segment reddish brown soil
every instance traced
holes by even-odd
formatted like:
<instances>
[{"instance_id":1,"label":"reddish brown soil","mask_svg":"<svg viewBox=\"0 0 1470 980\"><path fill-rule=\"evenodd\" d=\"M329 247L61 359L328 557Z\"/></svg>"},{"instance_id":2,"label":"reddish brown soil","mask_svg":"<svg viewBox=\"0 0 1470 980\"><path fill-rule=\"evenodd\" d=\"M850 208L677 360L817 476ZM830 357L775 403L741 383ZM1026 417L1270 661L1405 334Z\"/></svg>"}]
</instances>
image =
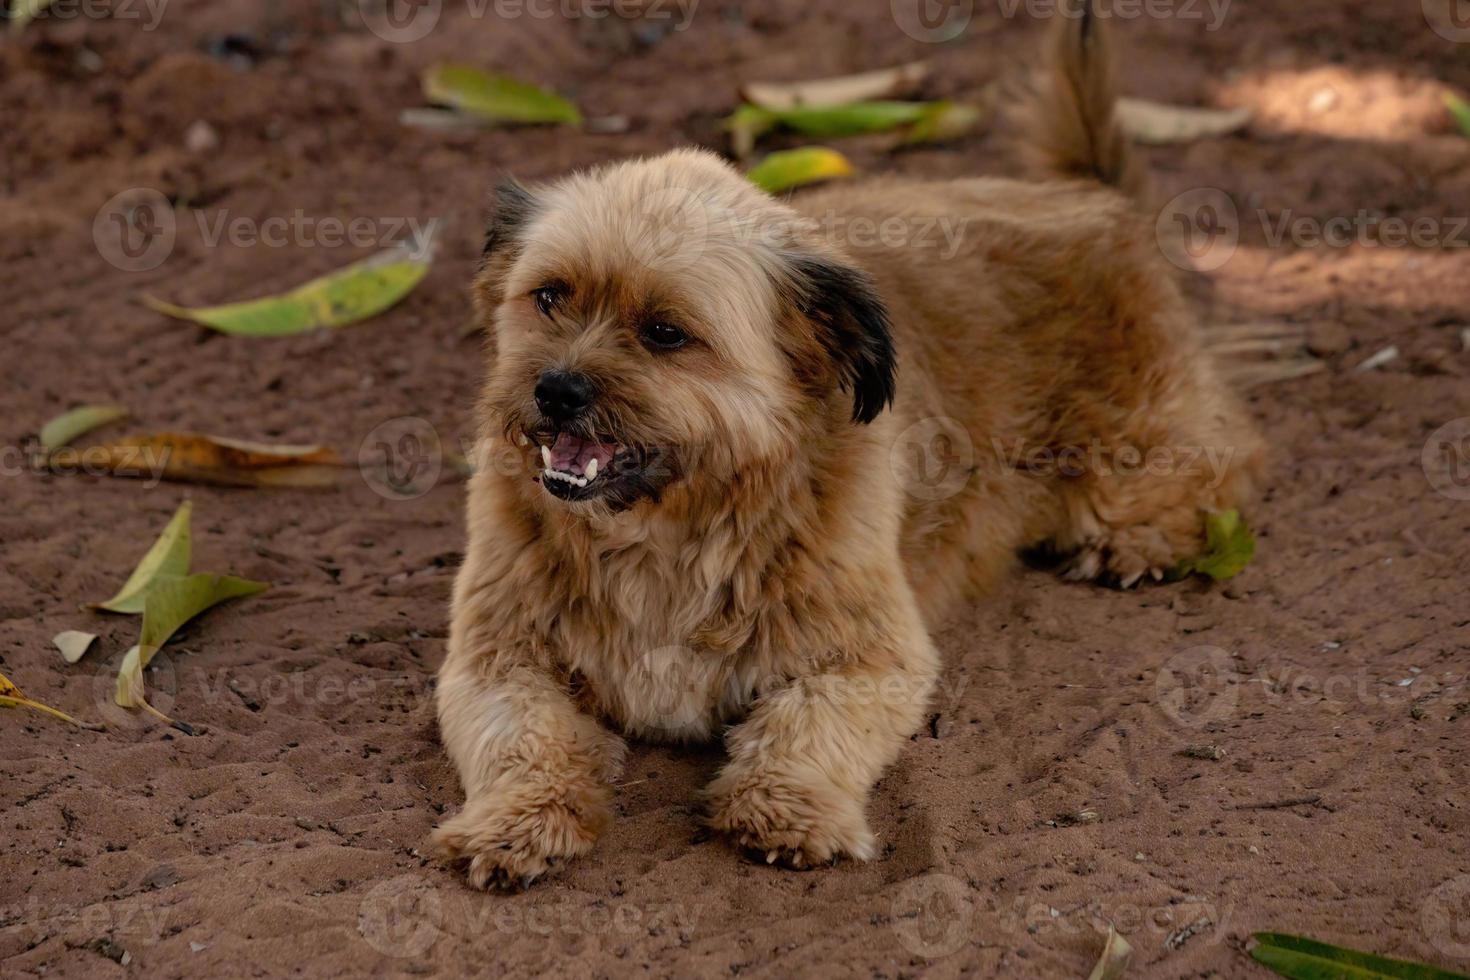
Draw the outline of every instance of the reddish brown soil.
<instances>
[{"instance_id":1,"label":"reddish brown soil","mask_svg":"<svg viewBox=\"0 0 1470 980\"><path fill-rule=\"evenodd\" d=\"M222 490L18 471L15 452L46 418L79 401L119 401L136 412L135 428L186 428L264 440L332 443L350 456L384 420L422 417L452 441L468 434L479 366L477 341L461 337L486 188L500 170L531 178L688 142L714 142L740 79L830 74L933 56L931 94L976 98L1037 35L1039 24L984 3L959 41L925 45L898 31L885 3L705 0L689 28L628 53L629 34L557 20L474 18L457 5L424 41L394 45L340 21L332 2L200 0L169 7L154 31L127 20L54 20L0 41L5 98L0 243L6 367L0 410L9 451L0 514L0 669L29 693L109 728L85 733L30 713L0 714L0 975L19 976L703 975L1086 976L1112 921L1136 948L1134 976L1263 976L1242 950L1253 930L1288 930L1470 971L1469 501L1420 457L1431 432L1470 413L1467 267L1470 143L1453 135L1439 98L1446 85L1470 89L1468 49L1437 36L1413 0L1241 2L1214 33L1197 20L1140 18L1122 25L1128 90L1164 100L1256 107L1250 133L1151 153L1160 201L1193 187L1223 188L1242 211L1241 248L1197 292L1212 320L1282 320L1305 327L1328 370L1251 396L1274 449L1273 474L1252 517L1260 559L1228 588L1189 582L1122 594L1024 571L941 633L950 661L936 719L878 788L871 819L888 846L880 861L799 875L749 863L700 832L694 794L719 764L719 752L637 748L617 800L621 818L595 852L522 896L480 896L418 855L429 829L460 794L435 738L430 697L461 540L461 487L450 480L415 500L389 500L355 477L337 492ZM215 217L445 218L445 242L429 280L395 311L344 331L268 342L214 336L148 312L134 301L150 291L184 303L219 302L283 288L367 253L368 248L208 246L190 209ZM110 593L183 499L195 501L195 567L272 581L270 593L216 610L187 629L149 672L156 702L201 730L192 738L110 707L111 677L138 624L77 610ZM542 130L442 135L400 126L424 66L447 58L500 67L571 94L594 116L627 115L621 136ZM176 250L153 272L120 272L93 246L93 218L109 197L129 187L157 188L181 209ZM1429 247L1275 245L1254 209L1323 221L1364 211L1440 222ZM995 133L893 157L875 139L843 143L863 169L935 175L1006 172ZM49 641L72 627L101 633L98 649L70 668ZM256 56L221 61L210 45L232 31L255 38ZM1401 357L1376 371L1354 369L1390 343ZM1212 679L1192 673L1201 648L1219 648ZM1180 754L1205 745L1224 750L1219 760Z\"/></svg>"}]
</instances>

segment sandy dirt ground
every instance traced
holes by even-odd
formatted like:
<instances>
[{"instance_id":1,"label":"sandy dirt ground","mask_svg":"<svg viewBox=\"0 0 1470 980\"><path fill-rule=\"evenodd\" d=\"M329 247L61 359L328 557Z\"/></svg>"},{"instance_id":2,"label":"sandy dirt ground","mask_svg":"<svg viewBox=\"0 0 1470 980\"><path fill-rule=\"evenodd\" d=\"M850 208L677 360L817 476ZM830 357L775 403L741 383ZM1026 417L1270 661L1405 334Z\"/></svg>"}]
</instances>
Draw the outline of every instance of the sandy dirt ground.
<instances>
[{"instance_id":1,"label":"sandy dirt ground","mask_svg":"<svg viewBox=\"0 0 1470 980\"><path fill-rule=\"evenodd\" d=\"M83 733L29 712L0 714L0 975L7 977L476 975L1085 977L1112 922L1136 948L1133 976L1262 977L1244 951L1254 930L1287 930L1470 971L1470 610L1470 358L1462 332L1470 325L1470 142L1453 134L1441 94L1470 87L1469 33L1412 0L1310 0L1176 5L1119 24L1129 93L1182 103L1252 107L1248 133L1150 152L1157 205L1200 191L1228 203L1231 238L1192 289L1211 322L1272 321L1300 328L1325 371L1250 394L1274 453L1264 496L1250 512L1260 558L1228 587L1190 581L1119 594L1026 568L940 632L948 666L933 720L877 788L870 818L886 846L878 861L803 874L752 865L702 831L694 794L720 764L719 749L636 748L617 797L618 820L596 851L521 896L480 895L421 856L429 828L461 799L432 724L433 674L444 653L447 596L462 547L462 484L450 478L407 500L356 474L331 492L229 490L30 471L20 452L45 419L80 401L129 405L135 430L181 428L277 442L326 442L354 458L392 419L420 419L453 446L470 437L480 344L463 333L487 187L505 170L529 179L690 142L723 147L718 124L742 80L834 74L929 56L937 64L927 95L979 99L1040 34L1027 6L982 1L954 40L926 30L905 0L712 1L635 25L450 4L421 40L386 41L327 0L182 0L162 10L115 2L111 20L73 3L0 46L5 99L0 237L5 383L0 389L0 669L27 692L108 729ZM442 250L426 283L388 315L335 333L259 341L213 335L143 309L145 292L196 305L273 292L372 252L370 241L335 248L323 220L364 218L385 242L408 220L442 220ZM111 593L183 499L194 501L195 567L268 580L272 591L216 610L189 626L148 671L156 704L198 729L192 738L111 706L112 677L137 621L78 611ZM506 69L575 97L593 117L626 116L616 135L549 129L443 134L400 126L399 111L420 106L419 72L444 59ZM153 189L170 201L177 237L155 269L120 270L93 223L116 193ZM996 131L896 156L878 138L842 141L861 169L937 176L1010 172ZM67 667L49 639L72 627L102 635L88 659ZM282 245L212 234L222 220L257 229L300 216ZM1421 219L1416 241L1395 240L1381 218ZM1359 366L1390 345L1399 356L1372 371ZM1310 232L1333 223L1346 235L1318 244Z\"/></svg>"}]
</instances>

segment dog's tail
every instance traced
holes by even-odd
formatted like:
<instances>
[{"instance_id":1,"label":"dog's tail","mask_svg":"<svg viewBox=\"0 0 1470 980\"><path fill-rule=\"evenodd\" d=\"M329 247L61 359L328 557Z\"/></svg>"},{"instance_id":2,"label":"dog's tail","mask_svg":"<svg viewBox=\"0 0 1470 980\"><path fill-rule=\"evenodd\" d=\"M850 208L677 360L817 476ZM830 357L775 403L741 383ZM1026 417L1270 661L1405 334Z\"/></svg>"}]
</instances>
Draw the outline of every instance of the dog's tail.
<instances>
[{"instance_id":1,"label":"dog's tail","mask_svg":"<svg viewBox=\"0 0 1470 980\"><path fill-rule=\"evenodd\" d=\"M1023 164L1045 175L1096 180L1119 189L1135 199L1141 199L1145 189L1144 169L1124 133L1117 111L1117 85L1113 52L1105 21L1097 16L1093 0L1065 0L1058 4L1056 23L1045 45L1042 62L1010 104Z\"/></svg>"}]
</instances>

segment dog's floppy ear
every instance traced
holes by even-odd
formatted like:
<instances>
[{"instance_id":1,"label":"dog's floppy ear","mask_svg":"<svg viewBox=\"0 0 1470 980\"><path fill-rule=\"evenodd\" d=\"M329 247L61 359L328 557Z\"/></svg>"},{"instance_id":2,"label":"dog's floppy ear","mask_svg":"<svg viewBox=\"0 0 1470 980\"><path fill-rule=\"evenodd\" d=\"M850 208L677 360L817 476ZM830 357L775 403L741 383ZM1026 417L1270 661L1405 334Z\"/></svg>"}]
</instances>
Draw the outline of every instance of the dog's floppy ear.
<instances>
[{"instance_id":1,"label":"dog's floppy ear","mask_svg":"<svg viewBox=\"0 0 1470 980\"><path fill-rule=\"evenodd\" d=\"M488 322L492 313L503 300L502 282L516 255L524 228L539 209L539 202L535 195L513 179L506 179L499 184L489 210L486 235L479 270L475 280L474 291L481 316Z\"/></svg>"},{"instance_id":2,"label":"dog's floppy ear","mask_svg":"<svg viewBox=\"0 0 1470 980\"><path fill-rule=\"evenodd\" d=\"M842 386L853 395L853 422L871 424L893 400L895 393L896 358L888 313L870 276L861 270L834 258L803 252L788 258L797 307L817 328L819 340L827 355L836 363Z\"/></svg>"},{"instance_id":3,"label":"dog's floppy ear","mask_svg":"<svg viewBox=\"0 0 1470 980\"><path fill-rule=\"evenodd\" d=\"M498 184L489 213L487 230L481 257L487 260L495 253L516 240L519 233L537 211L538 203L533 193L513 178L505 178Z\"/></svg>"}]
</instances>

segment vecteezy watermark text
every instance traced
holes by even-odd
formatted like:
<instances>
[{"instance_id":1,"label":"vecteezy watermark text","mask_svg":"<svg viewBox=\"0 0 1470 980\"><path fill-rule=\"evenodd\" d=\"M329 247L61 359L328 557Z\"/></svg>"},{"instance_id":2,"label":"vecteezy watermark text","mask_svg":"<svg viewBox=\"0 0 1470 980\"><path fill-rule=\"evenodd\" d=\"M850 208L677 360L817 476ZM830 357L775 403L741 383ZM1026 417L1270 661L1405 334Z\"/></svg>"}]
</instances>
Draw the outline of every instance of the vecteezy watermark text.
<instances>
[{"instance_id":1,"label":"vecteezy watermark text","mask_svg":"<svg viewBox=\"0 0 1470 980\"><path fill-rule=\"evenodd\" d=\"M470 18L476 20L491 18L508 21L526 18L545 20L554 18L600 20L608 18L654 22L674 21L673 32L685 32L692 24L701 0L463 0L463 9ZM355 6L362 23L376 36L391 43L411 43L427 37L440 23L444 10L443 0L356 0Z\"/></svg>"},{"instance_id":2,"label":"vecteezy watermark text","mask_svg":"<svg viewBox=\"0 0 1470 980\"><path fill-rule=\"evenodd\" d=\"M33 21L110 20L141 23L143 32L151 32L158 27L165 13L170 0L53 0L49 3L31 6L38 8L30 15Z\"/></svg>"}]
</instances>

